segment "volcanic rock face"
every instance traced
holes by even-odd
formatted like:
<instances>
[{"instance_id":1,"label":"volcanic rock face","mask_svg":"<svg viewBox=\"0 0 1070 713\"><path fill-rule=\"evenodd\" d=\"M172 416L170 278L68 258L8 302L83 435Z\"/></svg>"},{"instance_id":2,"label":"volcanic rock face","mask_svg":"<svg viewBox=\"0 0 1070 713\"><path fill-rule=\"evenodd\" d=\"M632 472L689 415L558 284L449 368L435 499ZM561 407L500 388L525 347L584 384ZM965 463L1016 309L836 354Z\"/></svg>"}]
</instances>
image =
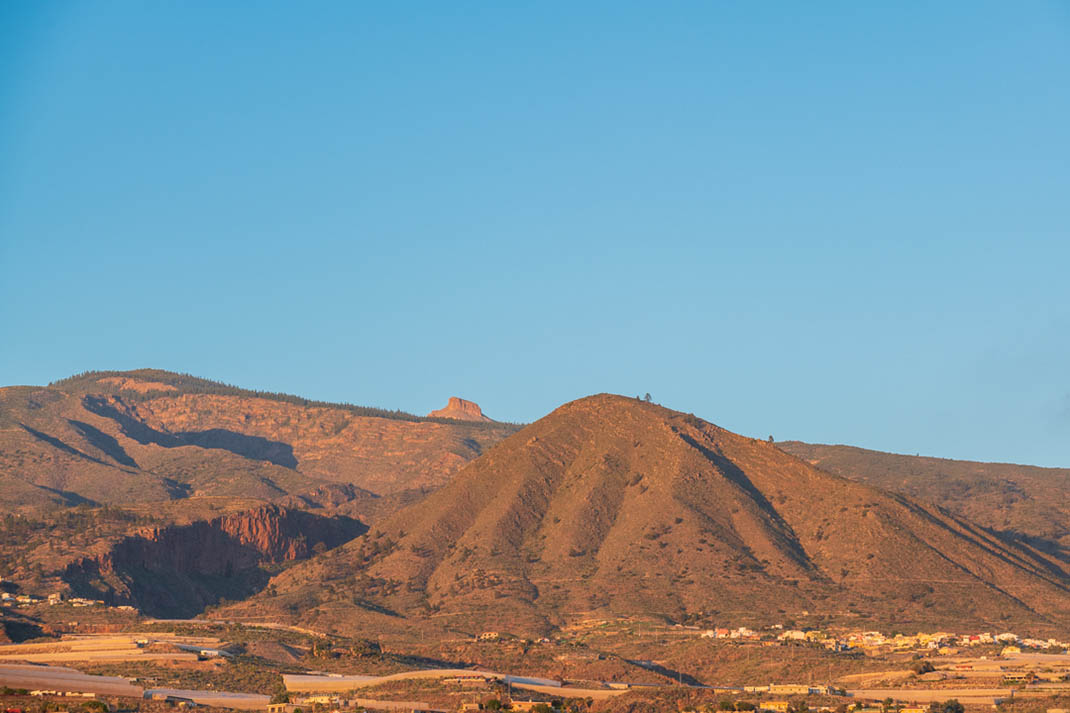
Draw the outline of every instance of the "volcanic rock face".
<instances>
[{"instance_id":1,"label":"volcanic rock face","mask_svg":"<svg viewBox=\"0 0 1070 713\"><path fill-rule=\"evenodd\" d=\"M86 557L68 565L63 576L77 594L103 598L113 603L132 603L151 615L188 616L221 599L248 596L257 591L269 578L260 565L279 564L309 557L316 552L333 548L363 533L368 528L358 521L342 517L328 518L271 504L245 512L233 513L187 525L149 528L120 540L105 553Z\"/></svg>"},{"instance_id":2,"label":"volcanic rock face","mask_svg":"<svg viewBox=\"0 0 1070 713\"><path fill-rule=\"evenodd\" d=\"M380 524L363 537L274 578L275 590L324 607L306 615L334 616L341 625L365 615L309 581L325 579L363 603L363 610L390 611L429 624L444 617L461 630L546 631L591 614L664 616L672 620L779 622L805 611L877 624L924 625L994 625L1001 621L1034 628L1070 622L1070 579L1063 564L1002 540L937 508L820 471L768 443L736 435L694 417L628 398L602 395L571 402L510 437L462 470L448 485Z\"/></svg>"},{"instance_id":3,"label":"volcanic rock face","mask_svg":"<svg viewBox=\"0 0 1070 713\"><path fill-rule=\"evenodd\" d=\"M446 407L442 409L435 410L429 413L427 417L447 418L457 420L489 422L493 420L483 414L478 404L454 396L450 398Z\"/></svg>"}]
</instances>

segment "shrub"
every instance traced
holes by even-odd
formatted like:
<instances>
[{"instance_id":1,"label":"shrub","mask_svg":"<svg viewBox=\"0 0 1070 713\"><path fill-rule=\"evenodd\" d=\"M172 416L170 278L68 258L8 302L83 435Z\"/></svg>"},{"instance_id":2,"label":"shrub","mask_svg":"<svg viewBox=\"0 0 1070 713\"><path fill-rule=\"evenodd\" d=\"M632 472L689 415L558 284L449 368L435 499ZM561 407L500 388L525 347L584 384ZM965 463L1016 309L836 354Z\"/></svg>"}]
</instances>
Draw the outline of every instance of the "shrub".
<instances>
[{"instance_id":1,"label":"shrub","mask_svg":"<svg viewBox=\"0 0 1070 713\"><path fill-rule=\"evenodd\" d=\"M916 663L911 667L913 672L918 675L919 675L935 671L934 665L930 661L924 660Z\"/></svg>"}]
</instances>

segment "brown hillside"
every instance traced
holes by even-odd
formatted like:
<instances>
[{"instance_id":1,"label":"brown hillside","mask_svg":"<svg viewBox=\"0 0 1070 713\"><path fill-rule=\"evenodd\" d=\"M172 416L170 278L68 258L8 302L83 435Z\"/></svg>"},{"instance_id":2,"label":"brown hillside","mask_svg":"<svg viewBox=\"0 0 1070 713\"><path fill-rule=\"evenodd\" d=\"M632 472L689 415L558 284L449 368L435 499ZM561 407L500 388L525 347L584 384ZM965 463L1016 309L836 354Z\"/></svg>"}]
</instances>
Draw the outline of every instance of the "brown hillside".
<instances>
[{"instance_id":1,"label":"brown hillside","mask_svg":"<svg viewBox=\"0 0 1070 713\"><path fill-rule=\"evenodd\" d=\"M821 445L789 441L776 444L783 450L805 460L825 471L938 504L959 515L998 532L1005 537L1021 540L1070 563L1070 469L1048 468L1011 464L962 461L887 453L840 445Z\"/></svg>"},{"instance_id":2,"label":"brown hillside","mask_svg":"<svg viewBox=\"0 0 1070 713\"><path fill-rule=\"evenodd\" d=\"M124 503L219 495L276 499L294 495L335 501L352 497L337 488L358 488L380 496L441 485L455 471L516 428L506 424L457 422L340 405L318 404L283 395L259 394L166 372L145 370L137 372L91 374L44 387L7 387L0 390L0 509L84 503Z\"/></svg>"},{"instance_id":3,"label":"brown hillside","mask_svg":"<svg viewBox=\"0 0 1070 713\"><path fill-rule=\"evenodd\" d=\"M19 386L0 390L0 575L31 592L68 586L119 602L130 602L154 612L192 613L223 597L240 599L257 591L269 577L259 563L277 564L275 555L229 537L220 514L247 511L272 514L264 522L276 522L295 559L338 545L366 529L360 522L382 519L439 485L487 446L517 429L507 424L460 422L342 404L325 404L287 395L255 392L160 370L86 373L45 387ZM222 558L206 568L178 554L184 546ZM287 507L285 511L261 508L266 502ZM316 540L317 527L336 533ZM159 535L143 537L144 526L151 526ZM323 517L291 512L310 508Z\"/></svg>"},{"instance_id":4,"label":"brown hillside","mask_svg":"<svg viewBox=\"0 0 1070 713\"><path fill-rule=\"evenodd\" d=\"M420 622L464 630L545 631L585 615L655 614L675 620L776 622L814 611L839 620L899 626L973 624L1043 628L1070 622L1070 581L1062 567L936 508L825 473L769 444L733 434L695 417L620 396L599 395L569 403L497 445L424 500L397 513L364 536L274 578L270 592L221 615L268 610L287 613L321 627L416 626Z\"/></svg>"}]
</instances>

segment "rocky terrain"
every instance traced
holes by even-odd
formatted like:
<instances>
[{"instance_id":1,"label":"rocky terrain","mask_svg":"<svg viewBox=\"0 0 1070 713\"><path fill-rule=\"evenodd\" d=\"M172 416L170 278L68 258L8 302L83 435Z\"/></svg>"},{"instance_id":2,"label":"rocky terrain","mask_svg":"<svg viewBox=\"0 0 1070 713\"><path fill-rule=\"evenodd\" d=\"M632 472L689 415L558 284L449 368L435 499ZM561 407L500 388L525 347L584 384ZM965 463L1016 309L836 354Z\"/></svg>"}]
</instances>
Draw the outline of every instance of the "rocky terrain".
<instances>
[{"instance_id":1,"label":"rocky terrain","mask_svg":"<svg viewBox=\"0 0 1070 713\"><path fill-rule=\"evenodd\" d=\"M74 559L62 569L62 578L74 595L101 599L110 604L132 604L149 615L176 617L191 616L223 598L240 599L255 593L268 581L268 567L303 559L339 546L368 529L359 521L292 510L275 505L266 506L181 525L145 528L103 546L99 543L94 547L102 552Z\"/></svg>"},{"instance_id":2,"label":"rocky terrain","mask_svg":"<svg viewBox=\"0 0 1070 713\"><path fill-rule=\"evenodd\" d=\"M450 397L447 406L442 409L434 410L428 414L428 418L447 418L466 421L489 422L493 420L483 414L481 409L476 403L462 399L458 397Z\"/></svg>"},{"instance_id":3,"label":"rocky terrain","mask_svg":"<svg viewBox=\"0 0 1070 713\"><path fill-rule=\"evenodd\" d=\"M226 599L213 616L272 618L343 632L396 631L431 637L500 629L526 635L546 634L585 616L644 617L702 625L790 620L905 626L1018 626L1041 632L1070 622L1065 471L892 456L854 449L758 441L641 400L603 394L569 403L526 428L490 421L476 404L456 398L427 417L240 389L167 371L92 372L43 387L0 388L0 576L27 591L56 588L169 616L189 616Z\"/></svg>"},{"instance_id":4,"label":"rocky terrain","mask_svg":"<svg viewBox=\"0 0 1070 713\"><path fill-rule=\"evenodd\" d=\"M1070 469L1037 467L1013 464L973 462L886 453L841 445L817 445L788 440L777 444L779 448L828 472L908 495L913 498L939 504L954 513L993 530L1006 539L1022 541L1050 553L1063 562L1070 562Z\"/></svg>"},{"instance_id":5,"label":"rocky terrain","mask_svg":"<svg viewBox=\"0 0 1070 713\"><path fill-rule=\"evenodd\" d=\"M336 546L366 530L362 522L380 519L419 499L517 427L507 424L418 417L394 411L309 401L292 396L250 391L166 371L141 370L130 372L91 372L43 387L23 386L0 388L0 516L0 575L25 591L66 590L115 603L132 603L151 613L188 616L223 598L240 599L258 591L268 580L267 570ZM472 403L460 409L468 414L480 412Z\"/></svg>"},{"instance_id":6,"label":"rocky terrain","mask_svg":"<svg viewBox=\"0 0 1070 713\"><path fill-rule=\"evenodd\" d=\"M319 404L288 396L248 391L155 369L118 373L92 373L43 387L18 386L0 389L0 509L157 501L200 496L238 496L273 500L290 496L307 498L311 504L349 499L361 493L377 496L436 487L489 446L517 429L509 424L421 418L401 413L336 404Z\"/></svg>"},{"instance_id":7,"label":"rocky terrain","mask_svg":"<svg viewBox=\"0 0 1070 713\"><path fill-rule=\"evenodd\" d=\"M363 537L274 577L268 591L219 615L265 610L335 629L427 626L472 632L500 629L520 634L543 634L583 616L654 615L681 622L774 621L817 610L832 620L903 626L977 624L999 627L1010 621L1041 630L1070 623L1070 579L1062 562L1025 545L1008 542L940 508L824 472L768 443L730 433L696 417L624 397L601 395L569 403L513 435L462 470L446 486L377 525Z\"/></svg>"}]
</instances>

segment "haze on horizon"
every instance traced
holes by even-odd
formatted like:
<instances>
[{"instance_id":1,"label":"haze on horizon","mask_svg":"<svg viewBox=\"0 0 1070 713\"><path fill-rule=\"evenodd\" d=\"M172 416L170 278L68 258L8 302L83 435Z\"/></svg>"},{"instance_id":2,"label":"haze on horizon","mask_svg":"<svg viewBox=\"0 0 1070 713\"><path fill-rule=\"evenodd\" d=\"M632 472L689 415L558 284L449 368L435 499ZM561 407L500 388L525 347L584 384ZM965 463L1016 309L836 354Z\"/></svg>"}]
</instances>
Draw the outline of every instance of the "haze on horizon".
<instances>
[{"instance_id":1,"label":"haze on horizon","mask_svg":"<svg viewBox=\"0 0 1070 713\"><path fill-rule=\"evenodd\" d=\"M3 3L0 13L0 384L42 384L86 369L164 368L253 388L425 413L456 395L476 401L495 419L531 422L567 400L600 391L643 395L745 434L968 459L1070 467L1070 105L1070 10L1064 2L833 3L542 4L531 8L417 3L388 7L326 2L313 10L279 2L255 6Z\"/></svg>"}]
</instances>

